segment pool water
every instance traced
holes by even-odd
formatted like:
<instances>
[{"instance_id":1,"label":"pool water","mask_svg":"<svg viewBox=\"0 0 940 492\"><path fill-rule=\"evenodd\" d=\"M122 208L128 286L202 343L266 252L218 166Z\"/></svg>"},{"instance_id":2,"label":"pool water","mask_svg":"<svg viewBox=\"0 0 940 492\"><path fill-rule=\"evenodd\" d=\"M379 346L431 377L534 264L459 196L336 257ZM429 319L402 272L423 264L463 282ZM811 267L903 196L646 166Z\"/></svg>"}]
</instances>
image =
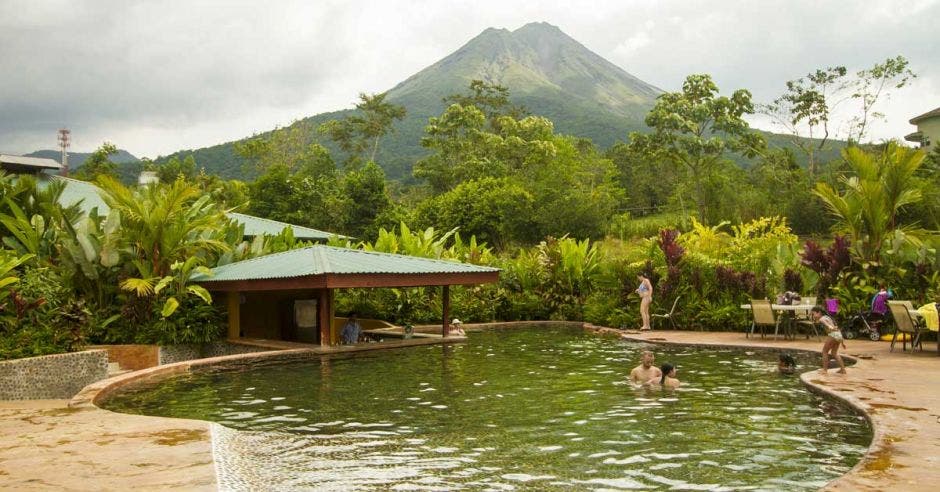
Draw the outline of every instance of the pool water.
<instances>
[{"instance_id":1,"label":"pool water","mask_svg":"<svg viewBox=\"0 0 940 492\"><path fill-rule=\"evenodd\" d=\"M199 372L123 391L105 403L107 409L129 413L202 419L216 422L212 436L222 489L425 490L615 490L640 489L721 490L763 489L811 490L848 471L865 452L873 434L867 420L847 407L809 393L796 377L776 374L776 354L738 350L645 346L592 335L576 329L528 328L470 332L468 344L414 347L299 363L257 367L247 371ZM655 350L657 363L674 362L683 385L677 390L635 389L625 381L647 347ZM816 360L798 360L806 371Z\"/></svg>"}]
</instances>

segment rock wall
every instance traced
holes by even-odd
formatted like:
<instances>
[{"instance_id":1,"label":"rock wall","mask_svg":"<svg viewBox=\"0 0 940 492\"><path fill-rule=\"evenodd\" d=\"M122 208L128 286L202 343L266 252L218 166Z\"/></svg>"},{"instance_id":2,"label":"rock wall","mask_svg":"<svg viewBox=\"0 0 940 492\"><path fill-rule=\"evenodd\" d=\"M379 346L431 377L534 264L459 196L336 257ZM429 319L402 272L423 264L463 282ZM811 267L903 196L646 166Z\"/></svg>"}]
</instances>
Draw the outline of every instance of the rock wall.
<instances>
[{"instance_id":1,"label":"rock wall","mask_svg":"<svg viewBox=\"0 0 940 492\"><path fill-rule=\"evenodd\" d=\"M167 346L161 346L159 353L159 364L163 365L197 359L256 352L270 351L272 349L238 344L221 341L204 344L187 344Z\"/></svg>"},{"instance_id":2,"label":"rock wall","mask_svg":"<svg viewBox=\"0 0 940 492\"><path fill-rule=\"evenodd\" d=\"M106 350L87 350L80 352L58 354L4 361L0 361L0 400L57 399L67 399L72 397L87 385L107 378L108 370L108 358Z\"/></svg>"}]
</instances>

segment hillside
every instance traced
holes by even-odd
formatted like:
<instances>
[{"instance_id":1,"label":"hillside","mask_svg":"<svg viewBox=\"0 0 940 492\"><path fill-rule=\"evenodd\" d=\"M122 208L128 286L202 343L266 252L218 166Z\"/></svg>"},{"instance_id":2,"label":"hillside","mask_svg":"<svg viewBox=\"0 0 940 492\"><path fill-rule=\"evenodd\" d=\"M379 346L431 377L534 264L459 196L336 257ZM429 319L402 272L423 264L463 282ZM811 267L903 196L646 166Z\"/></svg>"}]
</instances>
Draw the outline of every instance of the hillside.
<instances>
[{"instance_id":1,"label":"hillside","mask_svg":"<svg viewBox=\"0 0 940 492\"><path fill-rule=\"evenodd\" d=\"M135 182L141 169L138 158L126 150L119 149L118 152L110 157L111 161L117 164L119 178L125 183ZM69 169L73 172L82 166L91 153L69 152ZM61 161L61 151L57 150L38 150L25 155L31 157L49 158L59 162Z\"/></svg>"},{"instance_id":2,"label":"hillside","mask_svg":"<svg viewBox=\"0 0 940 492\"><path fill-rule=\"evenodd\" d=\"M385 137L378 159L390 179L409 179L413 162L425 153L420 143L428 117L439 115L444 109L442 99L451 94L465 92L471 81L477 79L509 87L513 103L524 106L530 113L545 116L554 121L558 132L590 138L602 148L624 139L629 132L645 129L643 118L661 90L646 83L594 53L554 26L544 23L530 23L514 31L488 28L453 53L417 73L389 90L388 100L405 107L408 113L405 119L397 124L395 134ZM230 178L250 176L250 171L243 168L243 162L234 152L234 141L202 149L180 151L159 160L192 153L198 164L209 172ZM352 109L313 116L305 120L317 124L349 115Z\"/></svg>"}]
</instances>

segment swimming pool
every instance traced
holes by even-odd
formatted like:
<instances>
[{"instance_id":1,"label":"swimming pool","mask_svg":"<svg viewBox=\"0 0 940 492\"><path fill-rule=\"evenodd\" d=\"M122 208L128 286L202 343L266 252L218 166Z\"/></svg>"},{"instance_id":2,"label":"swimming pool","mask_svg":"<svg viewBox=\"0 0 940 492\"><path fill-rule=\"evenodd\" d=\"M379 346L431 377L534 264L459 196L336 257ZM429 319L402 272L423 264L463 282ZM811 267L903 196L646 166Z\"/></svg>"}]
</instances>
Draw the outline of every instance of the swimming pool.
<instances>
[{"instance_id":1,"label":"swimming pool","mask_svg":"<svg viewBox=\"0 0 940 492\"><path fill-rule=\"evenodd\" d=\"M848 407L808 392L796 378L776 374L776 354L741 350L645 346L592 335L581 330L539 327L471 332L467 344L417 347L253 368L245 371L202 371L120 391L102 405L113 411L217 421L213 437L222 488L307 488L352 490L555 489L688 489L701 490L764 489L813 490L850 469L866 451L873 433L866 419ZM677 391L634 389L624 381L645 347L655 350L658 362L676 363L683 386Z\"/></svg>"}]
</instances>

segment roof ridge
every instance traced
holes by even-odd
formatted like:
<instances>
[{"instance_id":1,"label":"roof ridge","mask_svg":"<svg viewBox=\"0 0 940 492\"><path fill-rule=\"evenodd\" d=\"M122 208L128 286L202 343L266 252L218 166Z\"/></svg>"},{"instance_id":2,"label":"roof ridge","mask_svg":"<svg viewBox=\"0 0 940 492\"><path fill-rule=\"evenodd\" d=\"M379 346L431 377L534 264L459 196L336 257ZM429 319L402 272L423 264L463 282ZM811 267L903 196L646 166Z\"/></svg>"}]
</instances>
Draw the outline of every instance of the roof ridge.
<instances>
[{"instance_id":1,"label":"roof ridge","mask_svg":"<svg viewBox=\"0 0 940 492\"><path fill-rule=\"evenodd\" d=\"M499 269L498 268L485 265L477 265L456 260L452 260L439 258L433 258L423 257L399 253L392 253L370 250L337 247L321 244L313 246L318 247L331 248L336 250L345 251L354 251L362 253L371 254L378 256L392 256L413 258L428 261L449 264L471 265L477 267Z\"/></svg>"},{"instance_id":2,"label":"roof ridge","mask_svg":"<svg viewBox=\"0 0 940 492\"><path fill-rule=\"evenodd\" d=\"M301 248L291 249L285 251L263 255L245 260L236 261L223 265L212 267L213 269L226 267L230 265L242 265L282 255L301 252L301 251L314 249L317 245Z\"/></svg>"},{"instance_id":3,"label":"roof ridge","mask_svg":"<svg viewBox=\"0 0 940 492\"><path fill-rule=\"evenodd\" d=\"M324 270L318 273L322 274L327 273L332 273L333 269L332 264L328 262L328 258L324 253L323 249L317 246L322 246L318 244L311 246L313 253L317 258L324 266Z\"/></svg>"},{"instance_id":4,"label":"roof ridge","mask_svg":"<svg viewBox=\"0 0 940 492\"><path fill-rule=\"evenodd\" d=\"M267 218L252 215L238 212L227 212L227 214L231 214L240 215L245 217L249 217L258 220L268 222L276 224L280 224L294 228L299 228L306 229L322 233L328 235L338 235L338 234L309 227L285 222Z\"/></svg>"}]
</instances>

